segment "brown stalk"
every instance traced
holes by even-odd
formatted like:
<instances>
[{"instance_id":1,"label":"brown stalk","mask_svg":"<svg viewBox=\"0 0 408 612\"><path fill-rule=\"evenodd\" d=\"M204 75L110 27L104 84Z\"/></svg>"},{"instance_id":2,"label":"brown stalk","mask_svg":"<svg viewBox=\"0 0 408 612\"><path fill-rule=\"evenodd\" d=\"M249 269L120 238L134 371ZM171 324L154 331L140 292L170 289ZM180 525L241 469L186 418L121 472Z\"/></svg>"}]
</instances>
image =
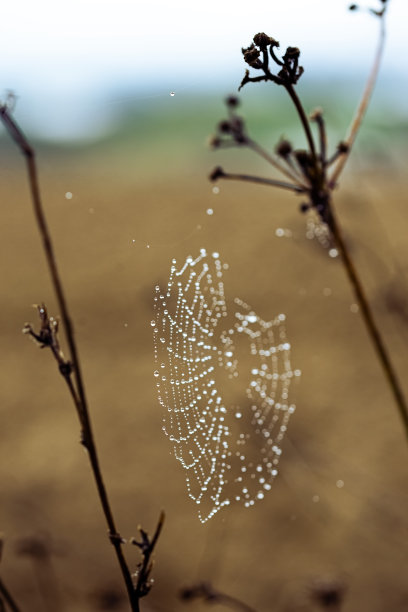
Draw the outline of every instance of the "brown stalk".
<instances>
[{"instance_id":1,"label":"brown stalk","mask_svg":"<svg viewBox=\"0 0 408 612\"><path fill-rule=\"evenodd\" d=\"M242 180L266 184L307 194L309 201L301 205L302 210L314 209L320 219L329 229L340 254L347 275L350 282L376 353L393 395L408 439L408 406L398 376L376 322L351 255L345 242L332 204L332 192L348 158L368 105L377 78L384 47L385 35L384 17L386 10L386 0L382 0L383 7L381 11L371 11L381 20L380 36L371 71L360 103L345 140L339 144L336 153L330 158L326 159L326 136L325 127L321 111L314 112L310 120L318 122L320 153L317 157L309 121L294 86L302 72L297 73L297 63L294 71L289 62L285 65L293 78L288 80L282 70L276 77L270 73L266 62L262 65L255 64L254 68L263 68L266 76L251 78L247 70L241 87L247 83L268 80L284 86L294 104L305 132L309 147L308 151L294 151L295 158L310 186L303 189L285 182L240 174L225 173L220 167L216 168L210 176L211 180L224 179ZM256 35L253 40L260 47L264 42L271 44L270 52L276 63L282 66L282 61L278 60L272 51L275 44L271 38L262 33ZM299 49L288 48L285 58L289 54L299 56ZM285 157L289 160L292 153L292 146L286 146ZM335 163L332 175L328 177L326 168ZM254 45L243 53L253 52Z\"/></svg>"},{"instance_id":2,"label":"brown stalk","mask_svg":"<svg viewBox=\"0 0 408 612\"><path fill-rule=\"evenodd\" d=\"M394 368L384 342L374 318L373 313L366 296L352 259L342 235L332 204L330 204L331 223L330 228L345 268L348 277L359 305L360 309L362 315L382 368L390 386L393 395L402 421L407 439L408 441L408 408L405 397L396 372Z\"/></svg>"},{"instance_id":3,"label":"brown stalk","mask_svg":"<svg viewBox=\"0 0 408 612\"><path fill-rule=\"evenodd\" d=\"M285 88L291 98L294 105L297 111L304 130L309 147L310 152L314 161L318 160L317 159L314 141L309 122L308 120L302 104L292 84L287 84Z\"/></svg>"},{"instance_id":4,"label":"brown stalk","mask_svg":"<svg viewBox=\"0 0 408 612\"><path fill-rule=\"evenodd\" d=\"M298 193L302 193L306 191L306 189L297 185L274 179L267 179L267 178L250 175L243 174L229 173L224 172L221 174L219 174L217 178L221 178L225 180L238 180L246 182L250 182L272 186L279 187L283 189L290 190Z\"/></svg>"},{"instance_id":5,"label":"brown stalk","mask_svg":"<svg viewBox=\"0 0 408 612\"><path fill-rule=\"evenodd\" d=\"M294 180L296 184L307 189L307 185L303 182L303 178L298 175L292 167L286 168L282 165L278 159L271 155L257 143L249 138L248 141L248 147L258 154L263 158L270 164L283 174L292 180Z\"/></svg>"},{"instance_id":6,"label":"brown stalk","mask_svg":"<svg viewBox=\"0 0 408 612\"><path fill-rule=\"evenodd\" d=\"M19 608L11 594L5 585L2 579L0 577L0 603L2 600L6 602L9 608L12 612L21 612L20 608Z\"/></svg>"},{"instance_id":7,"label":"brown stalk","mask_svg":"<svg viewBox=\"0 0 408 612\"><path fill-rule=\"evenodd\" d=\"M142 550L143 560L138 569L137 576L137 582L135 588L135 592L139 598L143 597L147 593L150 588L149 582L150 578L150 574L153 567L153 563L151 559L154 550L162 529L165 517L164 512L161 512L155 532L151 540L150 540L145 532L141 528L140 530L142 537L142 542L140 543L135 540L132 542Z\"/></svg>"},{"instance_id":8,"label":"brown stalk","mask_svg":"<svg viewBox=\"0 0 408 612\"><path fill-rule=\"evenodd\" d=\"M347 146L347 150L340 154L330 178L329 184L331 188L334 188L345 165L369 104L377 78L383 53L385 41L385 21L383 17L380 18L380 34L377 48L372 68L366 83L360 103L357 108L355 115L351 123L348 134L344 142Z\"/></svg>"},{"instance_id":9,"label":"brown stalk","mask_svg":"<svg viewBox=\"0 0 408 612\"><path fill-rule=\"evenodd\" d=\"M118 533L102 475L92 429L77 347L74 335L74 330L57 265L55 254L42 205L34 150L30 145L23 132L11 116L7 105L1 105L0 110L0 119L24 156L26 161L32 202L35 216L40 234L52 283L57 299L69 349L69 363L72 369L75 382L75 387L72 383L70 368L66 371L60 370L66 381L75 404L82 431L82 442L87 450L98 494L108 528L108 534L115 551L127 592L132 612L139 612L139 598L135 590L130 572L122 550L123 541Z\"/></svg>"}]
</instances>

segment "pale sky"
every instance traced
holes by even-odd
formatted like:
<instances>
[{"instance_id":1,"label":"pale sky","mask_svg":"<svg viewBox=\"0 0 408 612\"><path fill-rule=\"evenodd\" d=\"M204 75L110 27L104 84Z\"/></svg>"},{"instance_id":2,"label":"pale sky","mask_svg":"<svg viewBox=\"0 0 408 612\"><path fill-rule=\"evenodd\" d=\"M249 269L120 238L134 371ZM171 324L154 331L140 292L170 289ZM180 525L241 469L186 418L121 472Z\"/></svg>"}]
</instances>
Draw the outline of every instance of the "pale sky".
<instances>
[{"instance_id":1,"label":"pale sky","mask_svg":"<svg viewBox=\"0 0 408 612\"><path fill-rule=\"evenodd\" d=\"M279 40L283 50L289 45L301 47L303 61L311 75L321 70L346 71L364 70L369 64L375 44L378 20L366 14L348 12L346 0L259 0L251 2L224 0L145 0L71 0L65 3L58 0L15 0L2 3L0 30L0 93L10 88L17 93L22 107L29 102L34 114L37 106L53 108L55 113L70 105L91 106L96 98L118 86L144 95L171 90L178 92L212 88L224 82L228 91L241 78L243 66L239 48L249 45L255 32L265 31ZM407 42L408 0L390 0L387 49L384 59L384 70L398 70L407 78ZM380 0L370 0L369 6L380 7Z\"/></svg>"}]
</instances>

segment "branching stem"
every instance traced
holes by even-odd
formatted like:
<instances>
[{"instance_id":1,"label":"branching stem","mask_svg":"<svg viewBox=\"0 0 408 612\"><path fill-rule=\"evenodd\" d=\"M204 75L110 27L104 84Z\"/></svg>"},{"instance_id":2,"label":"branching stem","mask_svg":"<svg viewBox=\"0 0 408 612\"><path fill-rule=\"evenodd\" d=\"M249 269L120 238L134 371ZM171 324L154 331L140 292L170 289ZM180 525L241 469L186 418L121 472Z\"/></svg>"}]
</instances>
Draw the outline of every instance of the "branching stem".
<instances>
[{"instance_id":1,"label":"branching stem","mask_svg":"<svg viewBox=\"0 0 408 612\"><path fill-rule=\"evenodd\" d=\"M286 84L285 87L295 106L304 129L305 133L308 143L310 152L316 164L317 160L316 151L313 137L308 119L305 112L302 104L292 84Z\"/></svg>"},{"instance_id":2,"label":"branching stem","mask_svg":"<svg viewBox=\"0 0 408 612\"><path fill-rule=\"evenodd\" d=\"M9 608L12 612L21 612L20 608L19 607L15 601L7 588L1 578L0 579L0 596L7 604Z\"/></svg>"},{"instance_id":3,"label":"branching stem","mask_svg":"<svg viewBox=\"0 0 408 612\"><path fill-rule=\"evenodd\" d=\"M143 590L149 577L150 571L152 566L151 557L152 554L162 529L165 517L164 512L161 512L157 526L153 537L149 543L147 549L143 553L143 561L139 570L137 583L135 589L136 594L139 598L143 596Z\"/></svg>"},{"instance_id":4,"label":"branching stem","mask_svg":"<svg viewBox=\"0 0 408 612\"><path fill-rule=\"evenodd\" d=\"M329 181L329 187L334 188L340 175L343 170L358 132L368 106L377 78L383 53L385 41L385 20L383 15L379 18L380 24L380 35L373 65L366 83L361 100L349 129L348 135L344 142L347 146L347 150L340 155Z\"/></svg>"},{"instance_id":5,"label":"branching stem","mask_svg":"<svg viewBox=\"0 0 408 612\"><path fill-rule=\"evenodd\" d=\"M273 179L266 179L266 178L238 173L229 173L223 172L223 174L218 177L227 180L236 180L250 182L272 186L278 187L289 190L299 193L303 193L307 190L300 186Z\"/></svg>"},{"instance_id":6,"label":"branching stem","mask_svg":"<svg viewBox=\"0 0 408 612\"><path fill-rule=\"evenodd\" d=\"M330 205L330 227L345 268L348 277L359 305L361 313L383 370L389 383L402 420L406 436L408 440L408 408L398 377L390 359L389 355L377 326L370 306L344 239L334 211L331 203Z\"/></svg>"},{"instance_id":7,"label":"branching stem","mask_svg":"<svg viewBox=\"0 0 408 612\"><path fill-rule=\"evenodd\" d=\"M301 181L303 180L297 175L292 167L286 168L282 165L278 159L271 155L264 149L254 141L248 138L248 147L259 155L279 171L284 174L289 178L295 181L298 185L306 190L309 187Z\"/></svg>"},{"instance_id":8,"label":"branching stem","mask_svg":"<svg viewBox=\"0 0 408 612\"><path fill-rule=\"evenodd\" d=\"M56 259L41 200L34 149L30 145L22 131L10 115L7 106L0 106L0 117L8 132L16 143L26 160L31 195L35 216L41 237L52 282L56 295L67 339L72 367L76 385L74 390L72 383L68 383L77 411L82 430L82 441L88 452L89 457L99 497L108 527L109 537L114 547L122 575L125 583L132 612L139 612L139 599L135 592L130 572L125 559L122 548L122 540L118 534L101 471L92 429L81 371L78 352L74 335L74 331L63 289L61 278L58 271ZM66 375L65 379L70 376Z\"/></svg>"}]
</instances>

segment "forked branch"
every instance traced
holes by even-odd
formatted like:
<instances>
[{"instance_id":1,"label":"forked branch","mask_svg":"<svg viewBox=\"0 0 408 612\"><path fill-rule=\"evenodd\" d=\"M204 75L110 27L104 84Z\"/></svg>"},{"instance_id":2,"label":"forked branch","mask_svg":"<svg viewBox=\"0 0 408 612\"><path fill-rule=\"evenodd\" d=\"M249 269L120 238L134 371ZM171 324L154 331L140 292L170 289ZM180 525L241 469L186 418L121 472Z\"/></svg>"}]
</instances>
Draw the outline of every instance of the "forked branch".
<instances>
[{"instance_id":1,"label":"forked branch","mask_svg":"<svg viewBox=\"0 0 408 612\"><path fill-rule=\"evenodd\" d=\"M10 592L1 578L0 579L0 602L5 602L11 611L12 612L21 612L20 608L18 606L15 601Z\"/></svg>"},{"instance_id":2,"label":"forked branch","mask_svg":"<svg viewBox=\"0 0 408 612\"><path fill-rule=\"evenodd\" d=\"M26 326L24 331L32 336L44 346L50 347L57 361L60 371L66 382L75 405L81 428L81 442L87 450L100 501L108 528L108 534L115 551L127 592L132 612L139 612L139 601L141 594L135 587L122 548L124 541L118 532L102 475L92 428L81 370L78 351L74 335L74 330L57 264L53 245L42 205L34 150L29 143L23 132L11 115L8 104L2 104L0 108L0 119L25 158L27 167L30 191L36 220L40 234L53 287L56 295L69 348L69 358L65 359L58 342L58 326L54 318L49 317L44 305L38 307L41 324L41 330L37 335L30 326Z\"/></svg>"},{"instance_id":3,"label":"forked branch","mask_svg":"<svg viewBox=\"0 0 408 612\"><path fill-rule=\"evenodd\" d=\"M276 153L287 165L291 170L290 176L295 180L293 184L284 181L238 173L229 173L218 167L214 169L209 178L214 181L219 179L247 181L270 185L306 195L307 201L300 204L301 211L314 210L337 247L375 350L394 397L408 440L408 407L401 384L375 319L346 243L343 239L340 225L337 220L332 198L332 193L349 155L368 105L377 77L384 47L385 35L384 17L387 9L387 0L381 0L382 7L378 10L370 9L370 13L380 19L380 37L373 64L362 98L345 140L339 143L335 152L328 158L327 153L326 129L321 109L314 111L311 116L307 117L300 99L294 88L304 69L298 65L300 50L290 46L280 60L277 56L275 50L280 44L273 38L263 33L256 34L251 45L243 50L244 60L252 69L258 71L258 76L251 76L247 69L240 88L247 84L262 81L269 81L286 89L297 111L308 142L308 150L294 149L289 141L281 141L276 148ZM229 121L219 123L218 133L211 141L213 148L219 148L225 143L239 145L252 143L251 149L257 149L247 134L243 120L234 113L239 100L230 97L227 101L230 117ZM317 154L309 121L317 122L319 141L319 153ZM280 68L277 74L271 72L270 59ZM282 172L278 164L272 163L275 169ZM331 177L327 172L333 167ZM357 6L352 4L351 9L355 10ZM263 153L264 159L269 157Z\"/></svg>"},{"instance_id":4,"label":"forked branch","mask_svg":"<svg viewBox=\"0 0 408 612\"><path fill-rule=\"evenodd\" d=\"M383 16L385 13L385 8L380 17L380 34L377 48L373 65L366 83L360 103L357 108L347 136L344 142L347 148L339 157L332 173L329 183L332 189L335 187L339 177L346 163L369 104L378 75L385 44L385 20Z\"/></svg>"}]
</instances>

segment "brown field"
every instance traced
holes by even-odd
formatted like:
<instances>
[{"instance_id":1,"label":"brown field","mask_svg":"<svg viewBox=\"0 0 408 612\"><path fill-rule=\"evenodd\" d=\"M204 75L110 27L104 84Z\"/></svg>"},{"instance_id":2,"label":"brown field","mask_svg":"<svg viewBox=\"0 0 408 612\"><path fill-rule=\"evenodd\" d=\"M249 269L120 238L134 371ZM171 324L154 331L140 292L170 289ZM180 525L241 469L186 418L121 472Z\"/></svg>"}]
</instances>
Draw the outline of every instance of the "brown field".
<instances>
[{"instance_id":1,"label":"brown field","mask_svg":"<svg viewBox=\"0 0 408 612\"><path fill-rule=\"evenodd\" d=\"M295 197L252 185L220 184L220 194L213 195L205 173L230 155L176 150L124 151L118 146L102 153L40 153L40 168L43 197L72 311L101 462L120 533L127 538L136 534L139 524L152 533L162 508L166 513L166 523L157 549L153 591L142 603L143 612L173 612L209 609L204 603L180 603L177 593L182 586L204 580L252 605L258 612L310 612L321 609L313 599L317 582L346 587L344 612L408 611L408 467L406 442L400 420L359 314L349 309L354 300L340 262L329 258L320 245L305 238L305 224ZM36 321L32 304L44 301L52 313L58 315L31 209L23 163L11 144L2 148L0 198L2 204L0 237L1 321L0 528L5 535L1 574L23 610L83 611L128 608L85 454L79 443L79 429L75 412L50 354L37 348L20 330L26 321ZM172 257L181 261L201 248L218 251L230 267L224 278L227 298L242 297L266 320L285 311L293 366L302 370L302 377L291 389L297 408L284 441L280 472L269 494L250 511L233 505L202 526L186 493L184 475L161 428L162 415L155 392L151 326L154 284L166 282ZM408 331L407 275L408 264L406 183L402 166L393 163L364 166L357 154L337 195L337 211L395 363L408 393L406 372ZM52 568L17 551L25 537L43 539L51 549ZM276 238L275 229L290 228L292 238ZM138 560L137 549L128 546L128 556L134 567ZM54 604L43 604L42 580Z\"/></svg>"}]
</instances>

